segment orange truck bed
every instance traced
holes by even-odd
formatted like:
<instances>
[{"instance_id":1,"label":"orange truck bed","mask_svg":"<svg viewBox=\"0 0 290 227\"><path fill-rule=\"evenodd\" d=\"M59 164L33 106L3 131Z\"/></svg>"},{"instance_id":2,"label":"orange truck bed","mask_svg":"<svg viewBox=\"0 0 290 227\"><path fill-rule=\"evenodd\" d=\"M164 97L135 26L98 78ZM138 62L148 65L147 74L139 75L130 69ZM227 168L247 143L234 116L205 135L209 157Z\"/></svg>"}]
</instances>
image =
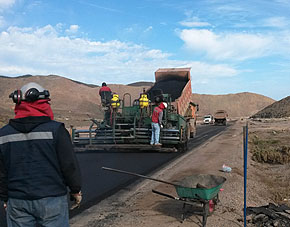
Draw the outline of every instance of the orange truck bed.
<instances>
[{"instance_id":1,"label":"orange truck bed","mask_svg":"<svg viewBox=\"0 0 290 227\"><path fill-rule=\"evenodd\" d=\"M172 104L176 109L178 114L185 116L190 103L192 94L191 85L190 68L159 68L155 73L155 83L151 89L161 89L164 94L172 94Z\"/></svg>"}]
</instances>

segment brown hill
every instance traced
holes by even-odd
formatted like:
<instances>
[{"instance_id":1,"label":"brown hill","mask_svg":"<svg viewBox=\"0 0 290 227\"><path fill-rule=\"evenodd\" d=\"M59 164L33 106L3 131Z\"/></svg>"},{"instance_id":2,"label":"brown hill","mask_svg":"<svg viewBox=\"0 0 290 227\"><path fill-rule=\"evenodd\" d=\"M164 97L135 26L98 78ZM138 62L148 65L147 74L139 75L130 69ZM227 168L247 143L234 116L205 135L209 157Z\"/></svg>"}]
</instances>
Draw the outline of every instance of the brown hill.
<instances>
[{"instance_id":1,"label":"brown hill","mask_svg":"<svg viewBox=\"0 0 290 227\"><path fill-rule=\"evenodd\" d=\"M100 104L100 98L98 94L100 87L90 84L86 84L68 79L63 77L54 75L44 76L36 76L27 75L13 78L0 76L0 95L3 99L0 99L0 126L8 122L8 119L14 117L14 105L8 97L10 93L17 89L21 89L21 86L29 82L34 82L38 83L51 92L51 103L55 115L55 119L64 122L68 128L70 125L79 126L86 126L90 125L89 119L88 115L92 117L101 119L103 115ZM274 102L274 100L261 95L250 93L238 93L240 94L218 95L208 95L192 94L192 101L199 104L200 108L199 115L202 116L209 113L213 113L218 109L224 109L228 112L230 117L235 117L250 116L272 103ZM148 89L150 84L141 82L140 86L133 86L114 84L109 84L113 92L119 94L120 98L124 100L124 94L129 93L131 96L131 103L135 99L139 97L143 90L143 88ZM130 99L130 95L126 95L126 102Z\"/></svg>"},{"instance_id":2,"label":"brown hill","mask_svg":"<svg viewBox=\"0 0 290 227\"><path fill-rule=\"evenodd\" d=\"M276 101L265 96L253 93L243 92L243 93L220 95L193 94L192 95L192 101L199 104L199 116L203 116L207 114L214 114L216 111L221 109L226 110L230 118L235 117L248 117L267 106Z\"/></svg>"},{"instance_id":3,"label":"brown hill","mask_svg":"<svg viewBox=\"0 0 290 227\"><path fill-rule=\"evenodd\" d=\"M290 117L290 96L287 97L268 106L263 109L257 113L252 116L254 118L279 118Z\"/></svg>"},{"instance_id":4,"label":"brown hill","mask_svg":"<svg viewBox=\"0 0 290 227\"><path fill-rule=\"evenodd\" d=\"M11 99L8 98L9 94L29 82L34 82L38 83L50 91L51 97L51 105L55 115L55 119L62 121L68 126L72 124L75 125L90 125L88 115L95 118L102 118L103 114L101 110L99 92L100 87L85 84L78 82L59 76L53 75L47 76L29 76L12 78L10 77L0 77L0 95L3 99L0 99L0 127L2 117L2 125L10 118L14 116L14 111L13 113L14 105ZM124 85L117 85L109 85L113 92L117 92L122 100L125 93L130 93L132 101L137 98L138 98L144 87L131 87ZM128 101L130 96L125 96Z\"/></svg>"}]
</instances>

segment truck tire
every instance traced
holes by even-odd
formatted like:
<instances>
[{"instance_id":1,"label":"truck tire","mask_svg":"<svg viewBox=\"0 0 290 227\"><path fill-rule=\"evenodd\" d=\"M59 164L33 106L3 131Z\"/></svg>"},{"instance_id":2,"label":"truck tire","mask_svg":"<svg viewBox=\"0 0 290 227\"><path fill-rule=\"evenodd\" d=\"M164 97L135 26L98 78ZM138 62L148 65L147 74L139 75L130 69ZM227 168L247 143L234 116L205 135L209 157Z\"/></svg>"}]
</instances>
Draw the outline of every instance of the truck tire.
<instances>
[{"instance_id":1,"label":"truck tire","mask_svg":"<svg viewBox=\"0 0 290 227\"><path fill-rule=\"evenodd\" d=\"M189 135L188 132L188 127L187 129L183 129L182 137L182 141L180 141L180 143L176 145L176 147L178 151L179 152L183 152L187 151L188 147L187 145L188 143L189 138L188 140Z\"/></svg>"}]
</instances>

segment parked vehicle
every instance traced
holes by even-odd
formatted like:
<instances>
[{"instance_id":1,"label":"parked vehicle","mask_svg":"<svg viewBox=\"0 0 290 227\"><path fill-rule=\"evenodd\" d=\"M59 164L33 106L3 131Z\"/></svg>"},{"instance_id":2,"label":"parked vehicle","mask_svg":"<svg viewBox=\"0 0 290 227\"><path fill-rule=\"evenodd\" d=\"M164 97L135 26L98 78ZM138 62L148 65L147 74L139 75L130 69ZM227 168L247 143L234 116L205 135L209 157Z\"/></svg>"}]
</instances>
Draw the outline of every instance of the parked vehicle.
<instances>
[{"instance_id":1,"label":"parked vehicle","mask_svg":"<svg viewBox=\"0 0 290 227\"><path fill-rule=\"evenodd\" d=\"M203 121L204 124L213 124L214 123L214 119L212 115L208 114L210 115L205 115Z\"/></svg>"},{"instance_id":2,"label":"parked vehicle","mask_svg":"<svg viewBox=\"0 0 290 227\"><path fill-rule=\"evenodd\" d=\"M224 110L218 110L214 115L214 119L215 125L226 125L227 123L227 119L228 115L226 111Z\"/></svg>"}]
</instances>

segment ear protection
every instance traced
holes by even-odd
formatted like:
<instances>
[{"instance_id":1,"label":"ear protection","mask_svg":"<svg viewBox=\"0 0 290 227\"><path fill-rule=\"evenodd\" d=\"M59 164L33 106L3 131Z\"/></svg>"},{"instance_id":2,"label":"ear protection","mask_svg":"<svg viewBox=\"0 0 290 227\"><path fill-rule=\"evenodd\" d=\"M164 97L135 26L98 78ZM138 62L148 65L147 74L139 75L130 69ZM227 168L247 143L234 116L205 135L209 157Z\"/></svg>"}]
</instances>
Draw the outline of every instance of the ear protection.
<instances>
[{"instance_id":1,"label":"ear protection","mask_svg":"<svg viewBox=\"0 0 290 227\"><path fill-rule=\"evenodd\" d=\"M43 92L39 92L36 88L31 88L25 92L24 96L24 98L21 90L16 90L8 96L10 97L8 98L12 98L13 102L20 105L21 101L33 102L40 99L45 99L49 98L50 95L48 90L44 90Z\"/></svg>"}]
</instances>

